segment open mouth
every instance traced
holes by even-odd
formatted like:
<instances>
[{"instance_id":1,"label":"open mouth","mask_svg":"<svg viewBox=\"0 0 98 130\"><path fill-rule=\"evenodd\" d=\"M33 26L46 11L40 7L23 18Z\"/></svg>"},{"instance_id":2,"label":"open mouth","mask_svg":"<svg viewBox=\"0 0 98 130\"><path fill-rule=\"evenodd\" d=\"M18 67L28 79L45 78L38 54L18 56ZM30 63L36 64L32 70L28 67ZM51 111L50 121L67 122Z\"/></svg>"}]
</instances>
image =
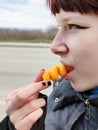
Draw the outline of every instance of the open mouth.
<instances>
[{"instance_id":1,"label":"open mouth","mask_svg":"<svg viewBox=\"0 0 98 130\"><path fill-rule=\"evenodd\" d=\"M68 73L72 72L74 69L74 67L72 66L66 65L62 63L60 66L54 66L49 70L45 71L42 77L44 79L42 80L48 81L52 80L53 81L57 81L60 77L65 78L66 77Z\"/></svg>"},{"instance_id":2,"label":"open mouth","mask_svg":"<svg viewBox=\"0 0 98 130\"><path fill-rule=\"evenodd\" d=\"M66 77L66 75L74 70L74 67L69 65L64 64L62 63L59 68L58 71L59 69L58 74L62 77Z\"/></svg>"},{"instance_id":3,"label":"open mouth","mask_svg":"<svg viewBox=\"0 0 98 130\"><path fill-rule=\"evenodd\" d=\"M75 69L73 68L75 67L71 66L66 65L67 73L69 73Z\"/></svg>"}]
</instances>

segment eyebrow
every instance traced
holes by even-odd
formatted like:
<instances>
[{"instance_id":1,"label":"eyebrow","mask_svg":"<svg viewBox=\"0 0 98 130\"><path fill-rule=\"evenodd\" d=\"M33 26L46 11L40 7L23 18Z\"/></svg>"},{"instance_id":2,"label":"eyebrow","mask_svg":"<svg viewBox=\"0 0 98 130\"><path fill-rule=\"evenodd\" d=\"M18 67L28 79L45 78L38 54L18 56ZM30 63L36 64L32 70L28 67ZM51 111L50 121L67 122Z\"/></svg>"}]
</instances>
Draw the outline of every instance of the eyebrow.
<instances>
[{"instance_id":1,"label":"eyebrow","mask_svg":"<svg viewBox=\"0 0 98 130\"><path fill-rule=\"evenodd\" d=\"M62 16L57 16L57 19L56 19L59 24L59 20L62 20L63 22L67 22L75 20L75 21L79 20L79 21L83 20L84 22L85 18L83 17L82 16L82 15L78 13L77 14L75 13L76 14L70 13L66 14L65 16L63 15L64 16L60 15Z\"/></svg>"},{"instance_id":2,"label":"eyebrow","mask_svg":"<svg viewBox=\"0 0 98 130\"><path fill-rule=\"evenodd\" d=\"M84 18L79 16L68 16L68 17L63 19L63 21L67 21L66 22L73 20L84 20Z\"/></svg>"}]
</instances>

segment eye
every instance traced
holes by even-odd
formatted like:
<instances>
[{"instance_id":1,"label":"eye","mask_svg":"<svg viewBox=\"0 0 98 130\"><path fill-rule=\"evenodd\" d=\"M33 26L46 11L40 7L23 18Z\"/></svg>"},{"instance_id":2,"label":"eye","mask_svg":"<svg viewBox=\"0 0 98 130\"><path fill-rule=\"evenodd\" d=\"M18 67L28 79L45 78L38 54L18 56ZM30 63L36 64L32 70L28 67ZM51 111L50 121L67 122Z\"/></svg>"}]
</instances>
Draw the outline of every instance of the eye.
<instances>
[{"instance_id":1,"label":"eye","mask_svg":"<svg viewBox=\"0 0 98 130\"><path fill-rule=\"evenodd\" d=\"M87 29L89 27L86 27L74 24L68 24L69 30L76 29Z\"/></svg>"}]
</instances>

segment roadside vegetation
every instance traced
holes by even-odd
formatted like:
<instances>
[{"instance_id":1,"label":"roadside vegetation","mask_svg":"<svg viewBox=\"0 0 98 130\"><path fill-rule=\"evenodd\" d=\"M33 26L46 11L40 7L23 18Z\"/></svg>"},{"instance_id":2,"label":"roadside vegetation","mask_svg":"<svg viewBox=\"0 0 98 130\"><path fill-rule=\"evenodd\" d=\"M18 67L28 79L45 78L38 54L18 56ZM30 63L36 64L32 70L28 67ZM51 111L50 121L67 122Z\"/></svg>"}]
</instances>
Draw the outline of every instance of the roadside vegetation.
<instances>
[{"instance_id":1,"label":"roadside vegetation","mask_svg":"<svg viewBox=\"0 0 98 130\"><path fill-rule=\"evenodd\" d=\"M51 43L51 42L56 34L57 33L57 29L55 26L54 28L50 28L46 30L48 31L36 30L25 30L11 29L0 29L0 41L3 42L28 42L37 43L41 42L46 43Z\"/></svg>"}]
</instances>

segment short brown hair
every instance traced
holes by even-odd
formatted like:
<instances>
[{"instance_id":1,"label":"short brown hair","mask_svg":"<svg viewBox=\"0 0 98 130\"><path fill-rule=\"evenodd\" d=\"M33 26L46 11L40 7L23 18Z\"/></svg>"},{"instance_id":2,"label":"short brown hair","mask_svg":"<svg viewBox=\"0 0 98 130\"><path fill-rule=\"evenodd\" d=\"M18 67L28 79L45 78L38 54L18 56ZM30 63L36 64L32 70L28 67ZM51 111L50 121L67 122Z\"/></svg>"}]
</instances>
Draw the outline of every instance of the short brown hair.
<instances>
[{"instance_id":1,"label":"short brown hair","mask_svg":"<svg viewBox=\"0 0 98 130\"><path fill-rule=\"evenodd\" d=\"M97 14L98 16L98 0L47 0L47 3L51 10L52 14L54 14L54 15L60 12L61 9L65 11L69 11L78 12L82 14L89 13Z\"/></svg>"}]
</instances>

